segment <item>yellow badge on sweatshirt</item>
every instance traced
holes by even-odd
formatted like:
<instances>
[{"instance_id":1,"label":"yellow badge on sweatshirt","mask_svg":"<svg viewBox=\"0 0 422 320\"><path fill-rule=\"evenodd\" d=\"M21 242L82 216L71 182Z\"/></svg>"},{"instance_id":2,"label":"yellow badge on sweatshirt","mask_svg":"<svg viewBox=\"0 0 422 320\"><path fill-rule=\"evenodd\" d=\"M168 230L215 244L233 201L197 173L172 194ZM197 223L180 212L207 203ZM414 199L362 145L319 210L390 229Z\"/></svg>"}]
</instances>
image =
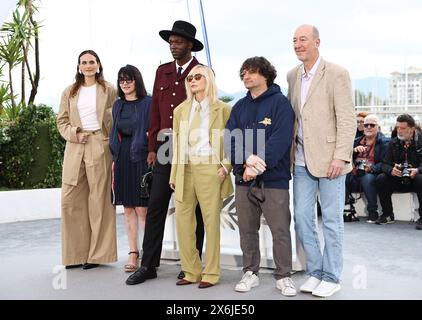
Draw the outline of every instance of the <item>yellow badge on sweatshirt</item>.
<instances>
[{"instance_id":1,"label":"yellow badge on sweatshirt","mask_svg":"<svg viewBox=\"0 0 422 320\"><path fill-rule=\"evenodd\" d=\"M271 119L269 118L264 118L264 120L263 120L260 122L258 123L263 124L266 126L271 125L272 123Z\"/></svg>"}]
</instances>

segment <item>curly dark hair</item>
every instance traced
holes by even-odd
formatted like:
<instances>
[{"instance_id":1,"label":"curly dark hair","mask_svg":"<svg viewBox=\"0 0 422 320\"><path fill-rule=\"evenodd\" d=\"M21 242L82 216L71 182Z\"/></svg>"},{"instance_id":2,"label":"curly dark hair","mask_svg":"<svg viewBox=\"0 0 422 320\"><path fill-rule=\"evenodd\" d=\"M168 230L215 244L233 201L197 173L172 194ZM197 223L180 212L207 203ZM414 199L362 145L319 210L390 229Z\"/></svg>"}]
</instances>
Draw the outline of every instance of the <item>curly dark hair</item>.
<instances>
[{"instance_id":1,"label":"curly dark hair","mask_svg":"<svg viewBox=\"0 0 422 320\"><path fill-rule=\"evenodd\" d=\"M269 87L273 84L275 79L277 76L277 72L275 68L266 58L262 57L255 56L247 59L243 63L240 69L239 75L242 81L243 79L243 75L245 70L252 72L257 72L263 76L267 81L267 86Z\"/></svg>"}]
</instances>

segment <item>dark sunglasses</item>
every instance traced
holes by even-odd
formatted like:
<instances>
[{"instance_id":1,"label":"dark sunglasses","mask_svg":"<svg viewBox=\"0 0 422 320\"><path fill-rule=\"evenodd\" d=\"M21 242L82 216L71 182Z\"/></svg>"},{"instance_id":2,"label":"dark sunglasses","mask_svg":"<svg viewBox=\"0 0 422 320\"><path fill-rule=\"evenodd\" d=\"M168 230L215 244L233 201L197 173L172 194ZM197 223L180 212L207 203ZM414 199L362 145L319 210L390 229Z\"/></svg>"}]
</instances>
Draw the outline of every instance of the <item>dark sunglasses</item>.
<instances>
[{"instance_id":1,"label":"dark sunglasses","mask_svg":"<svg viewBox=\"0 0 422 320\"><path fill-rule=\"evenodd\" d=\"M122 85L126 82L128 84L130 84L135 80L131 79L119 79L119 84Z\"/></svg>"},{"instance_id":2,"label":"dark sunglasses","mask_svg":"<svg viewBox=\"0 0 422 320\"><path fill-rule=\"evenodd\" d=\"M367 128L373 128L377 126L376 124L366 123L368 124L364 124L364 127Z\"/></svg>"},{"instance_id":3,"label":"dark sunglasses","mask_svg":"<svg viewBox=\"0 0 422 320\"><path fill-rule=\"evenodd\" d=\"M194 74L196 75L191 75L187 76L186 80L188 81L186 82L191 82L194 78L197 82L198 81L203 77L206 77L202 74Z\"/></svg>"}]
</instances>

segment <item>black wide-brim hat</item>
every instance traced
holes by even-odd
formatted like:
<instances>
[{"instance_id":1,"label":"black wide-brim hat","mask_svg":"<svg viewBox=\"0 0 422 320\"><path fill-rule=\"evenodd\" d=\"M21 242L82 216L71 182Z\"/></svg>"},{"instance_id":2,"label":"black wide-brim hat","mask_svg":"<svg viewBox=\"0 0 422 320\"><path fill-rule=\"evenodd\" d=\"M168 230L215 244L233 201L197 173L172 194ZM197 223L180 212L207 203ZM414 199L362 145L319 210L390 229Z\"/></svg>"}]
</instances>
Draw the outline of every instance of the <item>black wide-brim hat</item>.
<instances>
[{"instance_id":1,"label":"black wide-brim hat","mask_svg":"<svg viewBox=\"0 0 422 320\"><path fill-rule=\"evenodd\" d=\"M195 52L200 51L203 49L203 45L199 40L195 39L196 32L196 28L191 24L188 22L180 20L176 21L175 21L173 25L172 30L163 30L159 32L160 37L163 39L167 42L169 42L169 37L172 35L176 35L181 36L187 39L193 43L193 46L191 50Z\"/></svg>"}]
</instances>

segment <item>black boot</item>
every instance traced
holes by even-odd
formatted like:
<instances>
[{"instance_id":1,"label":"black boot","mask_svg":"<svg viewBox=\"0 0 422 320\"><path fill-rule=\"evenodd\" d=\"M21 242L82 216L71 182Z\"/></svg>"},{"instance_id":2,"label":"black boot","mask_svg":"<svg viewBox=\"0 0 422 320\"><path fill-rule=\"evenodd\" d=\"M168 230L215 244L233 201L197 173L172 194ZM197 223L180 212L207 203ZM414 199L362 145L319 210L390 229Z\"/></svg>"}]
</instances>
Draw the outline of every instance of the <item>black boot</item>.
<instances>
[{"instance_id":1,"label":"black boot","mask_svg":"<svg viewBox=\"0 0 422 320\"><path fill-rule=\"evenodd\" d=\"M420 217L416 222L416 229L418 230L422 230L422 217Z\"/></svg>"}]
</instances>

